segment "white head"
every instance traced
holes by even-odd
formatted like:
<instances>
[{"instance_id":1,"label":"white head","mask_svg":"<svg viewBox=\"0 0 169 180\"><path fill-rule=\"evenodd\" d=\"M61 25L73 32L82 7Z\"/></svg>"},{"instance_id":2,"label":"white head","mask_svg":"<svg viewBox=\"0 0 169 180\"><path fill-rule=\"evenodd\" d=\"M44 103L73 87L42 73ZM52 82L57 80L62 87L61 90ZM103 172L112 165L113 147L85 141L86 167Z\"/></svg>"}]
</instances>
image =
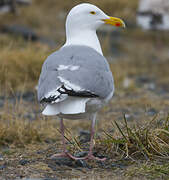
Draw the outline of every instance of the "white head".
<instances>
[{"instance_id":1,"label":"white head","mask_svg":"<svg viewBox=\"0 0 169 180\"><path fill-rule=\"evenodd\" d=\"M104 12L94 5L87 3L82 3L82 4L75 6L69 13L66 20L66 36L67 40L66 45L75 44L79 44L83 42L85 44L83 45L88 45L96 49L99 49L100 44L98 40L96 35L96 31L101 25L105 24L109 24L115 26L121 27L125 27L124 23L121 19L108 16ZM96 48L93 46L97 46ZM95 40L95 45L94 43Z\"/></svg>"}]
</instances>

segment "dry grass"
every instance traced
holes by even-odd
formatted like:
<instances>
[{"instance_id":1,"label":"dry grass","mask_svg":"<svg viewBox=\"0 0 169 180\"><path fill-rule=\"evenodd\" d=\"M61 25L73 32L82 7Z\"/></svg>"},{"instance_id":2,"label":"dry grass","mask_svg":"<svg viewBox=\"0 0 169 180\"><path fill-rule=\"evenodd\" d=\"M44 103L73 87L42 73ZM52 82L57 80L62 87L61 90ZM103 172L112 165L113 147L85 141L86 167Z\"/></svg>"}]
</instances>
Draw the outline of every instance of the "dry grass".
<instances>
[{"instance_id":1,"label":"dry grass","mask_svg":"<svg viewBox=\"0 0 169 180\"><path fill-rule=\"evenodd\" d=\"M165 118L156 116L151 120L150 119L136 125L136 123L128 123L124 115L124 121L119 123L115 120L108 123L109 128L106 130L104 130L100 137L96 138L96 150L105 153L110 159L114 159L115 154L118 154L118 158L128 157L132 159L154 159L158 158L165 159L169 159L169 117ZM30 120L30 115L33 115L32 111L38 109L36 104L31 107L32 105L21 100L17 101L16 105L9 104L7 100L2 110L1 108L0 127L0 146L5 146L11 145L15 147L25 147L30 144L43 144L48 142L52 143L57 142L60 138L59 125L55 118L45 118L37 114L34 120ZM83 151L83 144L80 144L77 134L77 127L85 127L89 130L89 123L83 122L83 126L81 122L77 121L71 125L66 125L67 128L66 133L66 138L69 143L69 148L73 153L77 151ZM104 126L100 124L98 129L105 129ZM105 115L103 113L103 118ZM102 117L102 114L99 115Z\"/></svg>"},{"instance_id":2,"label":"dry grass","mask_svg":"<svg viewBox=\"0 0 169 180\"><path fill-rule=\"evenodd\" d=\"M169 159L169 117L164 121L162 121L159 126L159 122L161 120L156 120L157 116L152 119L151 121L147 121L147 123L141 126L135 125L130 127L125 117L124 115L124 122L125 126L123 128L119 126L119 125L116 121L112 124L113 129L116 125L116 127L119 131L121 135L121 138L120 136L116 137L110 133L104 132L106 136L105 140L101 140L101 143L102 147L106 147L105 150L111 155L113 151L119 152L125 157L139 159L143 157L144 159L161 158L166 160Z\"/></svg>"},{"instance_id":3,"label":"dry grass","mask_svg":"<svg viewBox=\"0 0 169 180\"><path fill-rule=\"evenodd\" d=\"M1 65L0 70L0 75L1 93L5 91L8 92L14 90L22 90L23 88L28 89L32 89L37 83L43 61L46 58L48 50L48 47L46 47L37 43L37 44L30 43L26 44L21 38L19 41L18 39L16 43L15 40L10 38L10 37L5 36L5 37L0 38L0 44L2 41L2 47L0 50L1 53L0 60ZM6 42L10 43L7 46Z\"/></svg>"},{"instance_id":4,"label":"dry grass","mask_svg":"<svg viewBox=\"0 0 169 180\"><path fill-rule=\"evenodd\" d=\"M52 142L58 140L58 134L59 134L57 130L56 120L48 120L45 118L39 115L35 116L33 112L36 108L38 105L36 104L32 110L32 106L28 103L26 103L21 100L20 100L15 104L17 105L10 104L7 100L5 105L3 109L1 109L0 126L0 146L5 146L12 145L16 147L23 147L28 144L41 143L47 142L48 141ZM31 114L35 119L36 120L30 120Z\"/></svg>"}]
</instances>

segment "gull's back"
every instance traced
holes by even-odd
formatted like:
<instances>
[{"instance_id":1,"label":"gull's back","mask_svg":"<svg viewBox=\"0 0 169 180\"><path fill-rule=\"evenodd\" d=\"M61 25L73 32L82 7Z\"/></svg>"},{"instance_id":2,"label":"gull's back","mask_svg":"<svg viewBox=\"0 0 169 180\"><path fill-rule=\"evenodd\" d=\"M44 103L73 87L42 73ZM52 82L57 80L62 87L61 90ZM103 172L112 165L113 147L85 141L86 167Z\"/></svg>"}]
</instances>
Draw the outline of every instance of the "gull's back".
<instances>
[{"instance_id":1,"label":"gull's back","mask_svg":"<svg viewBox=\"0 0 169 180\"><path fill-rule=\"evenodd\" d=\"M49 56L46 60L43 65L42 70L39 81L38 88L38 100L43 103L50 107L55 105L55 109L57 108L56 114L65 112L65 110L63 111L66 102L71 98L71 104L69 107L69 114L71 110L70 106L73 106L73 100L84 101L78 104L82 104L83 108L78 107L77 113L79 113L80 109L84 109L82 111L83 114L85 111L85 105L89 99L99 99L104 101L106 99L110 96L113 95L114 87L113 77L106 59L100 54L92 48L85 46L65 46L60 49ZM76 115L76 110L72 108L72 114L75 113ZM58 107L62 105L62 108Z\"/></svg>"}]
</instances>

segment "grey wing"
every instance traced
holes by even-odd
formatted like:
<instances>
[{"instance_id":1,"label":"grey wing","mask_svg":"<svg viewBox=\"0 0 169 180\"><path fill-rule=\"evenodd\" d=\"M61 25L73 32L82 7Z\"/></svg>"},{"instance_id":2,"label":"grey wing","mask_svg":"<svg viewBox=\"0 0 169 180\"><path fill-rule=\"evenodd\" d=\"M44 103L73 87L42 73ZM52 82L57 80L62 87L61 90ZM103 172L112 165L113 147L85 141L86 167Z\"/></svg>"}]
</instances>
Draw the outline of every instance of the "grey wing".
<instances>
[{"instance_id":1,"label":"grey wing","mask_svg":"<svg viewBox=\"0 0 169 180\"><path fill-rule=\"evenodd\" d=\"M114 89L114 85L113 78L111 72L104 71L99 69L91 68L85 68L81 67L77 70L72 72L73 71L68 71L64 70L59 72L59 77L60 81L64 83L66 85L71 85L72 88L73 86L74 91L78 92L79 91L84 92L82 91L89 92L91 93L89 94L93 94L101 98L106 98Z\"/></svg>"},{"instance_id":2,"label":"grey wing","mask_svg":"<svg viewBox=\"0 0 169 180\"><path fill-rule=\"evenodd\" d=\"M78 47L74 46L76 47L64 48L49 56L43 65L42 70L39 81L38 88L38 100L41 102L52 103L56 103L65 100L69 96L84 97L89 98L87 97L93 98L97 97L104 98L108 96L112 92L114 88L113 79L112 75L106 63L105 58L92 49L87 47ZM97 59L97 62L93 61Z\"/></svg>"},{"instance_id":3,"label":"grey wing","mask_svg":"<svg viewBox=\"0 0 169 180\"><path fill-rule=\"evenodd\" d=\"M62 70L59 71L57 68L52 69L48 69L46 64L44 64L42 70L39 80L38 87L38 99L40 102L41 103L55 103L60 102L64 100L69 96L82 97L90 98L94 98L98 97L98 95L92 92L89 91L91 90L85 90L74 84L64 80L64 78L62 78ZM69 70L63 72L67 75L69 74Z\"/></svg>"}]
</instances>

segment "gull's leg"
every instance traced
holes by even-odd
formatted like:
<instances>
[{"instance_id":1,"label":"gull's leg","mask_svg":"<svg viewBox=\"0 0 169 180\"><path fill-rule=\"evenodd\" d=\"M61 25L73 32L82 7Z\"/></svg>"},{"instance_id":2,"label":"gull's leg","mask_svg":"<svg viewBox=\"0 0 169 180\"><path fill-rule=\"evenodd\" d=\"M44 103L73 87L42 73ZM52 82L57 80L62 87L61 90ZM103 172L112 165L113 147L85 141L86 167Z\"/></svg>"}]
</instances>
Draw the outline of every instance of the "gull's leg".
<instances>
[{"instance_id":1,"label":"gull's leg","mask_svg":"<svg viewBox=\"0 0 169 180\"><path fill-rule=\"evenodd\" d=\"M65 126L64 128L63 118L60 118L60 129L62 137L63 152L62 153L58 153L51 156L51 158L64 157L68 157L74 160L75 160L86 159L84 158L79 158L75 157L69 153L67 152L65 140L64 133Z\"/></svg>"},{"instance_id":2,"label":"gull's leg","mask_svg":"<svg viewBox=\"0 0 169 180\"><path fill-rule=\"evenodd\" d=\"M83 160L88 159L101 161L105 161L107 159L105 158L101 158L95 157L92 153L92 151L94 146L93 139L94 141L95 130L96 116L96 114L94 114L89 118L92 120L91 129L91 135L90 146L88 155L84 157L80 158L75 157L70 154L68 154L69 157L75 160Z\"/></svg>"},{"instance_id":3,"label":"gull's leg","mask_svg":"<svg viewBox=\"0 0 169 180\"><path fill-rule=\"evenodd\" d=\"M50 158L60 157L64 157L69 156L67 152L66 147L64 133L64 129L63 118L60 118L60 129L62 137L63 153L62 151L62 153L58 153L51 156L53 157Z\"/></svg>"},{"instance_id":4,"label":"gull's leg","mask_svg":"<svg viewBox=\"0 0 169 180\"><path fill-rule=\"evenodd\" d=\"M60 129L62 136L63 152L61 153L56 154L52 155L51 159L52 158L59 157L68 157L74 160L83 160L88 159L95 160L104 161L107 159L105 158L100 158L96 157L92 154L93 146L94 146L93 142L95 131L95 130L96 114L92 115L92 120L91 131L91 135L90 146L88 155L84 157L79 158L74 156L67 152L66 147L64 133L64 129L63 118L60 118Z\"/></svg>"},{"instance_id":5,"label":"gull's leg","mask_svg":"<svg viewBox=\"0 0 169 180\"><path fill-rule=\"evenodd\" d=\"M101 161L105 161L107 159L105 158L99 158L94 156L92 152L94 146L93 139L94 141L95 130L96 118L96 114L92 115L91 119L92 117L91 121L92 119L91 130L91 135L90 146L88 156L87 154L86 159L93 159Z\"/></svg>"},{"instance_id":6,"label":"gull's leg","mask_svg":"<svg viewBox=\"0 0 169 180\"><path fill-rule=\"evenodd\" d=\"M60 127L62 138L63 152L64 153L66 153L66 147L64 133L64 129L63 118L60 118Z\"/></svg>"}]
</instances>

